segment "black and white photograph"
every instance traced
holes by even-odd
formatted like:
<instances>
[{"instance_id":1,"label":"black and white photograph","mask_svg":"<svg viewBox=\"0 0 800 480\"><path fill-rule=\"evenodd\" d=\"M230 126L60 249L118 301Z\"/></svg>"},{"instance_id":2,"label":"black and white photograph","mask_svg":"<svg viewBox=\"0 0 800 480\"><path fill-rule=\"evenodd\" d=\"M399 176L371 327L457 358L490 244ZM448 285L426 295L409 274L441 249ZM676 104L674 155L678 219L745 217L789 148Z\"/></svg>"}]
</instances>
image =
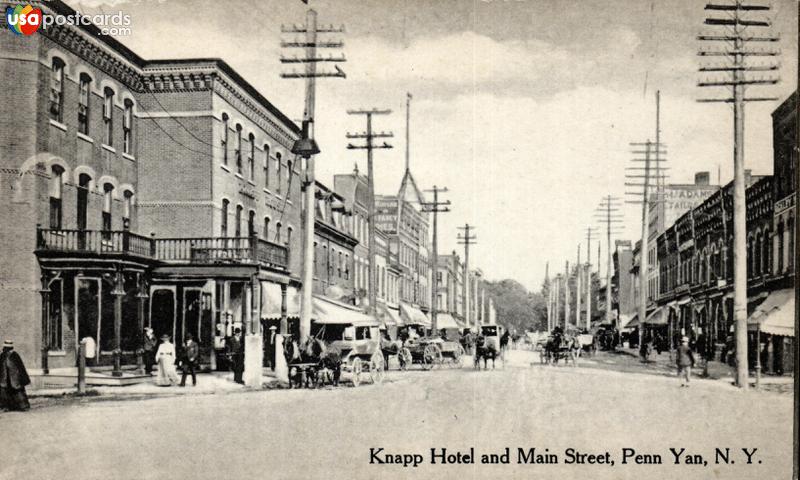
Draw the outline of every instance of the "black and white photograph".
<instances>
[{"instance_id":1,"label":"black and white photograph","mask_svg":"<svg viewBox=\"0 0 800 480\"><path fill-rule=\"evenodd\" d=\"M797 330L799 326L797 191L800 184L799 0L0 0L0 480L293 479L798 479Z\"/></svg>"}]
</instances>

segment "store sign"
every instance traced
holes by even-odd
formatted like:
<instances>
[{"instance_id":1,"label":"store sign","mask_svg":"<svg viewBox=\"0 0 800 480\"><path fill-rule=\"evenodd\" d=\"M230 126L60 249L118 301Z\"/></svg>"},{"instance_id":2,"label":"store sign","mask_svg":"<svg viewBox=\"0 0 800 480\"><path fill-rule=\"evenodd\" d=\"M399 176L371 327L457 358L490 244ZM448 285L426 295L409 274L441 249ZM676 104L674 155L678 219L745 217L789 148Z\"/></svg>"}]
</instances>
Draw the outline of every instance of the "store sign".
<instances>
[{"instance_id":1,"label":"store sign","mask_svg":"<svg viewBox=\"0 0 800 480\"><path fill-rule=\"evenodd\" d=\"M787 209L794 207L795 201L795 195L794 193L776 202L774 208L774 214L778 214Z\"/></svg>"}]
</instances>

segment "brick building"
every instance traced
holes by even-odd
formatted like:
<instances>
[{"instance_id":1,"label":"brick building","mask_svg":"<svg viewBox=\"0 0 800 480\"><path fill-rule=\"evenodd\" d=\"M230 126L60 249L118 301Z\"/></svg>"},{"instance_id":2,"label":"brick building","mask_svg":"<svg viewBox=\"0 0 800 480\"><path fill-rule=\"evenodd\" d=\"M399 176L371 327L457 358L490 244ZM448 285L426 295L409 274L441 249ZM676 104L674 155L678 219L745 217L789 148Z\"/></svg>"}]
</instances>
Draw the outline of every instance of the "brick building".
<instances>
[{"instance_id":1,"label":"brick building","mask_svg":"<svg viewBox=\"0 0 800 480\"><path fill-rule=\"evenodd\" d=\"M0 320L0 331L16 340L17 348L34 369L75 366L78 341L91 336L98 344L95 361L100 365L114 365L114 375L121 375L121 365L141 362L137 355L143 325L173 336L177 344L189 331L199 338L204 360L214 365L214 345L236 326L256 335L261 331L259 320L287 314L286 291L299 287L299 248L299 236L292 233L300 224L299 166L288 153L300 130L221 59L145 60L111 37L100 35L94 26L55 25L32 36L0 35L1 62L6 88L0 96L3 122L14 121L0 130L0 198L7 207L0 214L3 271L0 278L0 306L19 314ZM59 1L34 3L45 12L72 14L73 10Z\"/></svg>"}]
</instances>

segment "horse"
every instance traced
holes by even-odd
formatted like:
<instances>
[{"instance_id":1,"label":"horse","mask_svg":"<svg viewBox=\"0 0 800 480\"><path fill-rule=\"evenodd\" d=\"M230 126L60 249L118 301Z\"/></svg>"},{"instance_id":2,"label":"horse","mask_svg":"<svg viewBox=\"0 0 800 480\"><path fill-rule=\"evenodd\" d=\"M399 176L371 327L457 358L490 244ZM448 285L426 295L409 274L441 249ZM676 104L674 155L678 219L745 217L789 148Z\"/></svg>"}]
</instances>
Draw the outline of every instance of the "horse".
<instances>
[{"instance_id":1,"label":"horse","mask_svg":"<svg viewBox=\"0 0 800 480\"><path fill-rule=\"evenodd\" d=\"M286 362L290 367L289 384L290 388L294 386L299 387L304 386L308 388L322 385L327 381L337 387L341 374L341 352L336 348L327 348L323 342L319 339L311 337L301 344L287 335L283 343ZM304 369L298 368L292 369L291 366L299 364L314 364L314 367ZM302 377L305 372L305 379Z\"/></svg>"},{"instance_id":2,"label":"horse","mask_svg":"<svg viewBox=\"0 0 800 480\"><path fill-rule=\"evenodd\" d=\"M550 337L547 341L545 348L545 355L546 363L552 365L557 365L560 357L561 351L561 347L563 339L563 335L559 331L555 331Z\"/></svg>"},{"instance_id":3,"label":"horse","mask_svg":"<svg viewBox=\"0 0 800 480\"><path fill-rule=\"evenodd\" d=\"M495 360L499 353L493 344L487 344L485 337L481 335L476 339L475 346L474 367L476 370L480 370L480 360L483 359L484 365L484 369L488 369L487 362L490 357L492 361L492 369L495 369Z\"/></svg>"}]
</instances>

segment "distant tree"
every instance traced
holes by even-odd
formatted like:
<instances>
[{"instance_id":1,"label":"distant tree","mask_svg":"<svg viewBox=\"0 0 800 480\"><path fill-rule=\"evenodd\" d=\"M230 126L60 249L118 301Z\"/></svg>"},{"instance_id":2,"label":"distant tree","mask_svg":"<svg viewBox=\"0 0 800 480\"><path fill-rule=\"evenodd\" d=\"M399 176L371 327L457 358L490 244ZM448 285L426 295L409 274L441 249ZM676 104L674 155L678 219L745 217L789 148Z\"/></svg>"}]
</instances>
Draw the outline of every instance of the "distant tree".
<instances>
[{"instance_id":1,"label":"distant tree","mask_svg":"<svg viewBox=\"0 0 800 480\"><path fill-rule=\"evenodd\" d=\"M513 329L518 333L534 330L542 330L546 328L546 305L545 298L541 292L530 292L520 283L512 279L506 279L495 282L489 281L484 283L487 292L487 296L493 300L497 316L497 322L509 329Z\"/></svg>"}]
</instances>

